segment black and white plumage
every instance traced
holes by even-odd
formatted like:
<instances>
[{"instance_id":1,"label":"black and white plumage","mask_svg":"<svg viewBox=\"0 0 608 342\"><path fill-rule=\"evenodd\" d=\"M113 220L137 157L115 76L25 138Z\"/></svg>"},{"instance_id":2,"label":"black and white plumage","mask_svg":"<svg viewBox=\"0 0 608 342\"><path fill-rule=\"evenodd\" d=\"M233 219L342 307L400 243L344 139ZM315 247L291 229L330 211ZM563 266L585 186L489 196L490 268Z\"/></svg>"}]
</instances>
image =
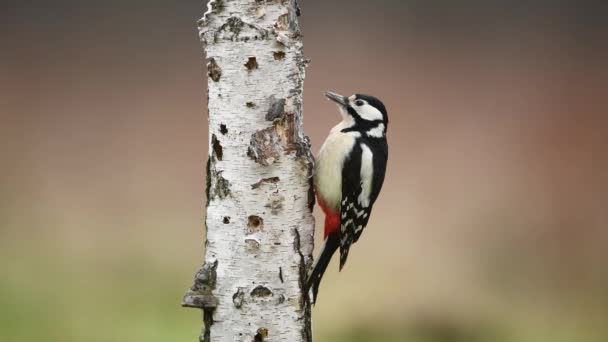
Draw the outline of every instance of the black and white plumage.
<instances>
[{"instance_id":1,"label":"black and white plumage","mask_svg":"<svg viewBox=\"0 0 608 342\"><path fill-rule=\"evenodd\" d=\"M329 92L325 96L337 103L342 116L342 121L332 129L320 150L315 163L315 187L318 201L326 215L325 224L325 243L322 251L307 282L307 288L313 289L313 301L316 301L319 283L332 256L339 247L340 253L340 270L344 267L351 245L358 241L369 220L373 206L379 194L384 180L388 155L388 147L386 137L388 118L386 109L382 102L373 96L357 94L347 97Z\"/></svg>"}]
</instances>

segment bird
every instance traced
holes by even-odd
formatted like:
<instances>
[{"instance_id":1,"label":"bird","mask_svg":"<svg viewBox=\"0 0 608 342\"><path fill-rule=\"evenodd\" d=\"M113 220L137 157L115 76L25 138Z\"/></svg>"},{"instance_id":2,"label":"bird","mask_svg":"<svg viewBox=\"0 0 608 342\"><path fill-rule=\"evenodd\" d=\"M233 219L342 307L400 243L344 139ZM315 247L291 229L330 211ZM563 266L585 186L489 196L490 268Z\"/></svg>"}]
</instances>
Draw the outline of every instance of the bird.
<instances>
[{"instance_id":1,"label":"bird","mask_svg":"<svg viewBox=\"0 0 608 342\"><path fill-rule=\"evenodd\" d=\"M315 160L313 179L317 200L325 215L324 242L320 255L314 264L304 288L306 295L312 289L313 299L312 304L316 303L320 283L324 273L333 255L340 248L339 272L344 267L352 244L358 241L369 220L373 206L381 190L384 181L388 156L388 145L386 136L388 123L388 117L386 107L377 97L357 93L348 97L332 92L326 92L324 96L337 104L342 120L330 130L329 134L321 147Z\"/></svg>"}]
</instances>

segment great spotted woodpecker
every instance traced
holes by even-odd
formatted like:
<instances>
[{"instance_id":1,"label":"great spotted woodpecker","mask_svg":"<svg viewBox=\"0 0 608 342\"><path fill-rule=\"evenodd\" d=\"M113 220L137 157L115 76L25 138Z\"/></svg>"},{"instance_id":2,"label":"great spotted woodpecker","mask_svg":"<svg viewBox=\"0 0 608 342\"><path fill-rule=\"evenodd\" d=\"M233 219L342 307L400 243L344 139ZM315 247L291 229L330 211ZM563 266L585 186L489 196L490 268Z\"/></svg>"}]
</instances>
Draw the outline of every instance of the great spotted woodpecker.
<instances>
[{"instance_id":1,"label":"great spotted woodpecker","mask_svg":"<svg viewBox=\"0 0 608 342\"><path fill-rule=\"evenodd\" d=\"M320 281L335 251L340 248L340 258L339 271L343 268L352 244L358 240L369 219L372 208L379 194L384 180L388 154L388 147L386 137L388 121L387 111L381 101L372 96L357 94L347 97L330 92L326 92L327 98L337 103L343 120L332 128L320 150L315 163L314 182L318 202L325 214L324 245L321 253L315 264L306 284L306 294L312 287L313 295L313 303L316 302Z\"/></svg>"}]
</instances>

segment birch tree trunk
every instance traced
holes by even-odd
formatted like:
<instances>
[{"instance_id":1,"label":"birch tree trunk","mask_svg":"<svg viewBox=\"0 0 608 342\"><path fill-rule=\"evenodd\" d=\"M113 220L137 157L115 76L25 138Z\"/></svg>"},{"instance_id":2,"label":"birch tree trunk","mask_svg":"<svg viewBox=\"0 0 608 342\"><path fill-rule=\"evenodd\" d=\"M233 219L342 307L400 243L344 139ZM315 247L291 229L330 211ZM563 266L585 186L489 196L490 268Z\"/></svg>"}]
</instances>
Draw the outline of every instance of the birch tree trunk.
<instances>
[{"instance_id":1,"label":"birch tree trunk","mask_svg":"<svg viewBox=\"0 0 608 342\"><path fill-rule=\"evenodd\" d=\"M308 140L302 130L302 97L305 63L302 53L302 41L297 20L298 10L296 0L210 0L207 11L199 22L199 31L208 59L208 97L210 150L207 166L206 250L204 264L195 277L194 284L184 297L183 306L202 308L204 325L200 340L207 341L312 341L310 304L302 289L307 272L312 263L314 224L312 213L314 198L312 187L312 160Z\"/></svg>"}]
</instances>

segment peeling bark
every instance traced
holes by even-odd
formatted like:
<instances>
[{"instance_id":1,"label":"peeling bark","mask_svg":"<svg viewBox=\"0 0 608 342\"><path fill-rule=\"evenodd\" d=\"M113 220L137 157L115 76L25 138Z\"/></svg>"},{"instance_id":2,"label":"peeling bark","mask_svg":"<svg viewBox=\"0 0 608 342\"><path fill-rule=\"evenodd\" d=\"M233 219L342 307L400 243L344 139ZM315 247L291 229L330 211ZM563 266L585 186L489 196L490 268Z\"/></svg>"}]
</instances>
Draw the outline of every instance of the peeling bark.
<instances>
[{"instance_id":1,"label":"peeling bark","mask_svg":"<svg viewBox=\"0 0 608 342\"><path fill-rule=\"evenodd\" d=\"M195 277L194 284L184 297L183 306L202 308L204 325L200 341L312 341L310 303L302 288L312 261L314 222L312 215L314 196L312 189L312 160L308 138L304 136L302 125L302 98L304 70L307 63L302 54L302 41L297 20L299 11L295 0L210 0L207 6L207 11L199 21L199 31L208 59L209 157L207 167L207 190L205 262Z\"/></svg>"}]
</instances>

